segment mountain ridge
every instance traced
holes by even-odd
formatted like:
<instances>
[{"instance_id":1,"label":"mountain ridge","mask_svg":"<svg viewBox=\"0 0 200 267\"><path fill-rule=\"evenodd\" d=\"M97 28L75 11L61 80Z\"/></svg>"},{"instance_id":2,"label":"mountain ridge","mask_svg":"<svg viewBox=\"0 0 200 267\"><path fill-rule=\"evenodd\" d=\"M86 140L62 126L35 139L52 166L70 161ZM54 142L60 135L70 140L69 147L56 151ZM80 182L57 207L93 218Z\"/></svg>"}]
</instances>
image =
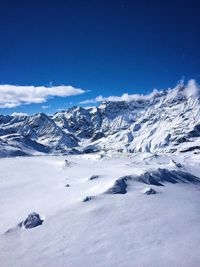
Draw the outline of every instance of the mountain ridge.
<instances>
[{"instance_id":1,"label":"mountain ridge","mask_svg":"<svg viewBox=\"0 0 200 267\"><path fill-rule=\"evenodd\" d=\"M38 113L34 115L0 115L0 157L22 155L58 154L79 153L85 153L96 152L105 153L109 151L133 153L141 152L160 153L177 153L192 150L197 151L200 144L200 98L198 92L181 84L172 89L152 92L149 96L136 97L130 101L103 101L99 106L88 108L76 106L63 111L57 112L51 116L44 113Z\"/></svg>"}]
</instances>

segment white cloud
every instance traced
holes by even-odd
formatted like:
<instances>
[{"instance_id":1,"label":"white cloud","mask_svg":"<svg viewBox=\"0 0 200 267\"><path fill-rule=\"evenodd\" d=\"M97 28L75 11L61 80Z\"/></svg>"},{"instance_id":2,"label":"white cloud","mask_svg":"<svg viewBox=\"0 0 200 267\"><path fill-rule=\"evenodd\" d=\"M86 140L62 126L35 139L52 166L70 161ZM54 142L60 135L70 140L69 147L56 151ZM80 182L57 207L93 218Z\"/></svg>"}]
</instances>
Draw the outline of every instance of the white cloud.
<instances>
[{"instance_id":1,"label":"white cloud","mask_svg":"<svg viewBox=\"0 0 200 267\"><path fill-rule=\"evenodd\" d=\"M51 108L51 105L44 105L43 104L42 109L47 109Z\"/></svg>"},{"instance_id":2,"label":"white cloud","mask_svg":"<svg viewBox=\"0 0 200 267\"><path fill-rule=\"evenodd\" d=\"M188 97L195 96L197 96L200 92L200 87L196 82L194 79L190 79L192 80L189 80L184 90L184 95Z\"/></svg>"},{"instance_id":3,"label":"white cloud","mask_svg":"<svg viewBox=\"0 0 200 267\"><path fill-rule=\"evenodd\" d=\"M92 109L96 106L85 106L84 109Z\"/></svg>"},{"instance_id":4,"label":"white cloud","mask_svg":"<svg viewBox=\"0 0 200 267\"><path fill-rule=\"evenodd\" d=\"M19 112L14 112L10 115L13 116L28 116L28 114L27 113Z\"/></svg>"},{"instance_id":5,"label":"white cloud","mask_svg":"<svg viewBox=\"0 0 200 267\"><path fill-rule=\"evenodd\" d=\"M53 97L65 97L77 95L82 94L86 92L85 90L79 88L75 88L71 86L66 86L64 85L51 87L39 86L38 87L34 86L29 86L7 85L0 85L0 108L11 108L19 106L25 104L38 103L42 103L46 102L48 98Z\"/></svg>"},{"instance_id":6,"label":"white cloud","mask_svg":"<svg viewBox=\"0 0 200 267\"><path fill-rule=\"evenodd\" d=\"M106 100L106 98L100 95L101 96L95 97L97 98L85 100L80 102L80 104L89 104L101 102L105 100Z\"/></svg>"},{"instance_id":7,"label":"white cloud","mask_svg":"<svg viewBox=\"0 0 200 267\"><path fill-rule=\"evenodd\" d=\"M200 95L200 85L193 79L189 80L187 84L187 85L184 86L184 82L183 78L174 89L170 89L158 91L159 90L155 89L150 93L146 95L142 94L131 94L125 93L120 96L112 96L104 97L101 95L97 96L96 98L90 99L80 102L80 104L93 104L104 101L115 101L113 102L122 101L127 101L125 102L144 100L149 100L151 99L158 94L162 95L165 91L165 93L170 93L170 95L168 96L175 97L178 93L182 93L187 97L195 96ZM183 91L179 91L179 88L182 87L183 85L184 87Z\"/></svg>"},{"instance_id":8,"label":"white cloud","mask_svg":"<svg viewBox=\"0 0 200 267\"><path fill-rule=\"evenodd\" d=\"M119 96L113 96L105 97L101 96L101 95L93 99L91 99L80 102L82 104L89 104L96 103L104 101L115 101L113 102L122 101L126 101L126 102L142 100L148 100L150 99L158 93L158 90L154 89L151 93L147 95L139 94L132 94L124 93L123 95Z\"/></svg>"}]
</instances>

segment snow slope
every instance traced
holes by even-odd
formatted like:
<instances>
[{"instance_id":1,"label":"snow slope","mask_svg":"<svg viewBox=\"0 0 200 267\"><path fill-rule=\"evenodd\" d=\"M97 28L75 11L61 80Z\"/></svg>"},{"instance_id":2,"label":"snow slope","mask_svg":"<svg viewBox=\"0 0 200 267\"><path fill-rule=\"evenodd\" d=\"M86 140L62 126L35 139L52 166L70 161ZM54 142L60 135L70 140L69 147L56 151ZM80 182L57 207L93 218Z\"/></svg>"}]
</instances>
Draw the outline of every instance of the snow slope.
<instances>
[{"instance_id":1,"label":"snow slope","mask_svg":"<svg viewBox=\"0 0 200 267\"><path fill-rule=\"evenodd\" d=\"M97 154L91 154L75 156L47 156L11 158L0 159L0 203L1 209L0 222L0 265L4 267L46 267L77 267L82 266L101 267L161 267L189 267L200 266L200 212L200 181L198 177L200 172L199 155L187 152L179 155L153 155L149 153L142 153L120 157L103 157ZM31 229L24 229L16 226L33 211L40 214L44 221L42 225ZM123 179L126 185L126 193L120 193L116 191L116 181ZM163 186L155 186L150 178L153 175L157 182L162 182ZM151 188L157 193L148 195L144 193ZM167 176L176 180L167 181L163 170L167 170Z\"/></svg>"}]
</instances>

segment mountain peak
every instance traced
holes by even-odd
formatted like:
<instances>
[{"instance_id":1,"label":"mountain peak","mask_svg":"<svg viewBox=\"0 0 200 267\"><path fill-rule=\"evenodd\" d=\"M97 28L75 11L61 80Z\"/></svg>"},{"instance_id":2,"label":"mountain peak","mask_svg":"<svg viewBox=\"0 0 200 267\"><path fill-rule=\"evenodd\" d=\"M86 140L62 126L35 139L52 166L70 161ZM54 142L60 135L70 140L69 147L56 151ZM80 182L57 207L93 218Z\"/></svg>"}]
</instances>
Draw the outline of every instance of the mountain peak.
<instances>
[{"instance_id":1,"label":"mountain peak","mask_svg":"<svg viewBox=\"0 0 200 267\"><path fill-rule=\"evenodd\" d=\"M88 109L82 107L76 106L64 111L58 112L51 117L44 113L40 113L30 116L4 116L0 115L0 146L4 147L4 156L6 150L10 156L10 150L22 151L19 153L33 154L37 151L41 151L40 145L46 148L41 150L53 153L66 153L75 148L81 153L84 151L100 151L105 153L109 151L125 152L130 153L144 152L157 153L172 153L184 151L197 151L200 146L200 113L199 88L194 81L190 81L186 86L182 84L177 85L174 89L170 89L159 91L155 91L148 96L132 97L131 101L103 101L99 106ZM20 139L15 137L15 134L20 135ZM20 144L23 140L23 146Z\"/></svg>"}]
</instances>

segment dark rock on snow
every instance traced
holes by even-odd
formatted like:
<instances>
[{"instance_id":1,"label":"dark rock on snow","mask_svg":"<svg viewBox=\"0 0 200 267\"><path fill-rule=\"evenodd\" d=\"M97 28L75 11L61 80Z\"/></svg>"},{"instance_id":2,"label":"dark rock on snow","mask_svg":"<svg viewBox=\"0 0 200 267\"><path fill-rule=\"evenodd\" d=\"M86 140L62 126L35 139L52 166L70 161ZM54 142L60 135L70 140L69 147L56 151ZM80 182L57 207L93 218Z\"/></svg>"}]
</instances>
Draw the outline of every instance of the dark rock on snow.
<instances>
[{"instance_id":1,"label":"dark rock on snow","mask_svg":"<svg viewBox=\"0 0 200 267\"><path fill-rule=\"evenodd\" d=\"M150 188L148 189L146 189L144 193L144 194L149 195L153 194L157 194L157 193L154 189Z\"/></svg>"},{"instance_id":2,"label":"dark rock on snow","mask_svg":"<svg viewBox=\"0 0 200 267\"><path fill-rule=\"evenodd\" d=\"M200 183L200 178L197 177L189 173L178 170L174 170L160 169L161 168L158 169L153 171L149 171L139 176L134 177L133 175L132 178L136 181L148 184L159 186L164 186L163 182L164 183L168 182L173 184L178 183L191 183L195 184Z\"/></svg>"},{"instance_id":3,"label":"dark rock on snow","mask_svg":"<svg viewBox=\"0 0 200 267\"><path fill-rule=\"evenodd\" d=\"M128 185L127 185L126 181L131 179L131 176L125 176L121 178L119 178L119 179L115 181L114 185L105 192L108 194L123 194L127 193L127 189L126 191Z\"/></svg>"},{"instance_id":4,"label":"dark rock on snow","mask_svg":"<svg viewBox=\"0 0 200 267\"><path fill-rule=\"evenodd\" d=\"M99 177L99 175L93 175L88 179L91 180L98 179Z\"/></svg>"},{"instance_id":5,"label":"dark rock on snow","mask_svg":"<svg viewBox=\"0 0 200 267\"><path fill-rule=\"evenodd\" d=\"M95 197L91 196L86 196L83 200L83 202L87 202L93 199Z\"/></svg>"},{"instance_id":6,"label":"dark rock on snow","mask_svg":"<svg viewBox=\"0 0 200 267\"><path fill-rule=\"evenodd\" d=\"M29 214L27 218L18 225L20 227L25 227L26 229L30 229L38 226L42 224L43 222L43 221L38 213L34 212L33 212Z\"/></svg>"}]
</instances>

